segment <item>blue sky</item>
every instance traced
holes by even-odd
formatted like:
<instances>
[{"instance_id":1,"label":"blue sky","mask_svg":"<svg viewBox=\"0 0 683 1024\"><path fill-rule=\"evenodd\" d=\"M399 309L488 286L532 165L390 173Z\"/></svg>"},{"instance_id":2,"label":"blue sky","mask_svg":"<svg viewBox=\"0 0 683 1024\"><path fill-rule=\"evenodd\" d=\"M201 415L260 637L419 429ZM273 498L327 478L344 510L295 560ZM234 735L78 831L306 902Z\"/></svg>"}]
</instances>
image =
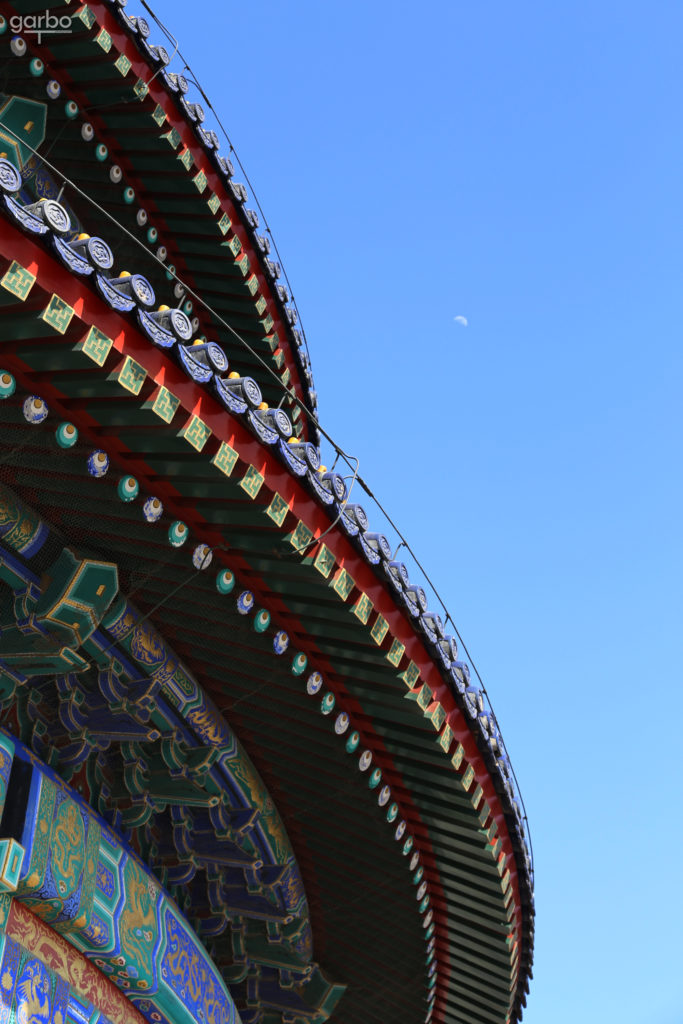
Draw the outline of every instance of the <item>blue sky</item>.
<instances>
[{"instance_id":1,"label":"blue sky","mask_svg":"<svg viewBox=\"0 0 683 1024\"><path fill-rule=\"evenodd\" d=\"M485 679L510 749L531 820L537 875L535 976L524 1020L529 1024L682 1023L679 852L682 837L679 735L681 712L681 221L680 41L683 25L681 4L573 0L572 4L350 1L234 4L204 1L194 19L180 0L158 0L156 6L218 109L260 198L285 262L309 340L323 425L360 460L362 475L385 504L434 578Z\"/></svg>"}]
</instances>

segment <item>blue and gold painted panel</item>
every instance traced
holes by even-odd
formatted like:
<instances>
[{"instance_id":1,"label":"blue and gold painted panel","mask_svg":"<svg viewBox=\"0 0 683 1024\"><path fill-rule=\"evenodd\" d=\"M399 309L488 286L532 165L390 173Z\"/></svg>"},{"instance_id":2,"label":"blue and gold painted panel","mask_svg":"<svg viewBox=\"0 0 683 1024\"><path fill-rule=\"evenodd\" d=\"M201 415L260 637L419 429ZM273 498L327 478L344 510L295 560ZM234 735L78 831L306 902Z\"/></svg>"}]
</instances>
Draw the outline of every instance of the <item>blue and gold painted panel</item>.
<instances>
[{"instance_id":1,"label":"blue and gold painted panel","mask_svg":"<svg viewBox=\"0 0 683 1024\"><path fill-rule=\"evenodd\" d=\"M82 799L20 743L3 734L2 753L7 754L14 748L14 760L20 770L10 778L7 800L12 802L15 837L24 849L23 867L14 896L64 936L118 986L153 1024L194 1024L198 1021L235 1024L234 1004L220 975L185 918L144 865ZM15 1017L22 1024L66 1024L66 1009L57 1001L57 991L43 965L32 966L18 960L7 968L14 985L5 1005L9 1008L20 980L27 992L31 987L42 1017ZM28 795L21 780L30 772Z\"/></svg>"},{"instance_id":2,"label":"blue and gold painted panel","mask_svg":"<svg viewBox=\"0 0 683 1024\"><path fill-rule=\"evenodd\" d=\"M116 1024L144 1024L144 1017L135 1009L122 992L93 963L89 961L61 936L33 914L19 900L3 897L3 905L0 909L0 930L39 960L53 973L61 978L69 987L69 1007L75 1019L89 1019L91 1024L106 1020Z\"/></svg>"},{"instance_id":3,"label":"blue and gold painted panel","mask_svg":"<svg viewBox=\"0 0 683 1024\"><path fill-rule=\"evenodd\" d=\"M68 796L66 792L47 776L34 771L25 825L21 841L25 850L23 875L20 886L24 903L61 933L82 928L90 918L95 890L95 866L100 846L101 828L92 814Z\"/></svg>"},{"instance_id":4,"label":"blue and gold painted panel","mask_svg":"<svg viewBox=\"0 0 683 1024\"><path fill-rule=\"evenodd\" d=\"M2 948L2 959L0 963L0 1024L66 1024L69 1019L69 988L66 982L51 971L33 954L8 937L0 936Z\"/></svg>"},{"instance_id":5,"label":"blue and gold painted panel","mask_svg":"<svg viewBox=\"0 0 683 1024\"><path fill-rule=\"evenodd\" d=\"M278 976L316 979L328 990L314 956L308 908L301 874L282 820L268 790L225 719L166 641L122 594L112 594L119 581L106 564L92 586L81 586L83 561L73 555L50 528L43 528L35 546L24 552L12 543L18 535L0 539L0 581L12 587L17 627L3 632L4 665L0 662L0 703L6 692L9 714L2 718L32 749L18 748L17 759L33 766L24 832L18 838L26 848L17 893L26 906L75 946L155 1024L179 1019L171 957L190 958L202 977L212 979L211 964L193 931L186 942L167 943L186 913L217 956L236 965L229 972L231 985L259 975L262 984L279 986ZM86 606L67 650L82 661L75 672L54 642L67 617L43 613L65 597ZM186 1020L221 1019L216 1008L222 989L203 980L209 1008L192 1003L192 986L184 985ZM24 519L41 528L41 520L6 488L7 522ZM38 671L30 660L44 641L61 662ZM62 780L78 785L93 807L88 807ZM44 593L41 584L45 566L52 581ZM163 908L176 908L175 925Z\"/></svg>"},{"instance_id":6,"label":"blue and gold painted panel","mask_svg":"<svg viewBox=\"0 0 683 1024\"><path fill-rule=\"evenodd\" d=\"M109 996L106 980L83 980L83 969L79 972L77 954L71 958L71 976L79 982L79 989L88 989L98 1001L97 1005L90 1001L83 992L75 989L64 976L64 971L54 970L45 961L54 959L49 934L35 931L29 927L22 932L30 943L33 939L35 946L25 946L8 932L0 933L0 1024L136 1024L140 1019L132 1008L127 1009ZM113 1010L113 1019L103 1010L99 1000Z\"/></svg>"}]
</instances>

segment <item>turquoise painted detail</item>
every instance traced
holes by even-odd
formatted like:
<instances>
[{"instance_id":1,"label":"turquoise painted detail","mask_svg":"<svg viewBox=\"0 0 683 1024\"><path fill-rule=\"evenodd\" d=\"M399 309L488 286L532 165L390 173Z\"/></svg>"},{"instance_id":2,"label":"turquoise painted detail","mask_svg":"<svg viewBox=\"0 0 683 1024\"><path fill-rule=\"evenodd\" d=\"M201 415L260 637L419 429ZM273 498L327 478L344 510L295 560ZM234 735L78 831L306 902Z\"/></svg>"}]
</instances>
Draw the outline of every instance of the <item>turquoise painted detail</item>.
<instances>
[{"instance_id":1,"label":"turquoise painted detail","mask_svg":"<svg viewBox=\"0 0 683 1024\"><path fill-rule=\"evenodd\" d=\"M117 492L120 499L124 502L131 502L139 495L139 482L132 476L122 477L117 486Z\"/></svg>"},{"instance_id":2,"label":"turquoise painted detail","mask_svg":"<svg viewBox=\"0 0 683 1024\"><path fill-rule=\"evenodd\" d=\"M17 96L5 97L0 100L0 142L7 157L20 171L46 138L47 104Z\"/></svg>"},{"instance_id":3,"label":"turquoise painted detail","mask_svg":"<svg viewBox=\"0 0 683 1024\"><path fill-rule=\"evenodd\" d=\"M256 632L262 633L267 629L270 623L271 619L270 613L266 609L261 609L254 615L253 627Z\"/></svg>"},{"instance_id":4,"label":"turquoise painted detail","mask_svg":"<svg viewBox=\"0 0 683 1024\"><path fill-rule=\"evenodd\" d=\"M178 520L173 522L169 528L168 533L168 537L170 544L174 547L179 547L183 545L187 539L189 531L185 523Z\"/></svg>"},{"instance_id":5,"label":"turquoise painted detail","mask_svg":"<svg viewBox=\"0 0 683 1024\"><path fill-rule=\"evenodd\" d=\"M74 424L67 422L62 422L56 429L55 434L58 445L62 448L66 449L75 445L78 439L78 431Z\"/></svg>"},{"instance_id":6,"label":"turquoise painted detail","mask_svg":"<svg viewBox=\"0 0 683 1024\"><path fill-rule=\"evenodd\" d=\"M16 381L12 374L5 370L0 370L0 399L6 399L12 396L16 389Z\"/></svg>"},{"instance_id":7,"label":"turquoise painted detail","mask_svg":"<svg viewBox=\"0 0 683 1024\"><path fill-rule=\"evenodd\" d=\"M299 652L293 657L291 669L293 675L297 676L301 675L305 671L308 664L307 656L303 652Z\"/></svg>"},{"instance_id":8,"label":"turquoise painted detail","mask_svg":"<svg viewBox=\"0 0 683 1024\"><path fill-rule=\"evenodd\" d=\"M21 791L7 793L19 813L24 806L21 844L25 851L16 896L95 963L149 1020L156 1024L159 1014L175 1024L194 1024L198 1021L235 1024L235 1007L221 976L181 912L142 863L81 798L19 742L12 740L15 758L31 773L28 800ZM39 991L47 997L51 982L41 962L18 961L17 969L7 968L17 980L16 991L21 993L22 982L40 977ZM45 1015L31 1020L32 1024L48 1024L50 1000L44 1000Z\"/></svg>"},{"instance_id":9,"label":"turquoise painted detail","mask_svg":"<svg viewBox=\"0 0 683 1024\"><path fill-rule=\"evenodd\" d=\"M349 736L346 741L345 748L348 753L354 753L359 745L360 739L360 735L357 731L353 731Z\"/></svg>"},{"instance_id":10,"label":"turquoise painted detail","mask_svg":"<svg viewBox=\"0 0 683 1024\"><path fill-rule=\"evenodd\" d=\"M229 594L234 589L235 583L235 578L233 573L229 570L222 570L217 574L216 581L216 589L222 594Z\"/></svg>"}]
</instances>

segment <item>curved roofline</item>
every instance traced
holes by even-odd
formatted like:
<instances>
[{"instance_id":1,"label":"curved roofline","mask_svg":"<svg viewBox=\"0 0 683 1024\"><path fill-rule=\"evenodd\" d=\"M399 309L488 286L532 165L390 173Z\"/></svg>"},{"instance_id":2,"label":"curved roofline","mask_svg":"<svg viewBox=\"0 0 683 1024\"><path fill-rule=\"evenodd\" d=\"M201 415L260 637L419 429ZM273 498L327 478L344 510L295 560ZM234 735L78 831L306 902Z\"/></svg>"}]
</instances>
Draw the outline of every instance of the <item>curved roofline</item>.
<instances>
[{"instance_id":1,"label":"curved roofline","mask_svg":"<svg viewBox=\"0 0 683 1024\"><path fill-rule=\"evenodd\" d=\"M366 530L355 544L350 537L343 513L335 514L336 506L328 505L322 480L313 470L298 480L288 455L283 464L262 439L247 431L244 419L221 408L215 398L168 359L168 355L152 348L146 338L117 313L107 309L81 282L76 282L73 313L78 302L78 317L106 325L99 329L114 336L114 323L120 327L113 348L123 356L134 359L147 377L162 386L170 385L183 410L204 426L212 439L206 452L215 451L215 442L230 446L260 481L251 498L262 504L265 492L286 502L285 520L297 516L303 529L304 548L316 562L321 558L351 578L352 586L371 598L380 625L375 642L382 648L387 635L397 643L395 667L406 666L401 675L413 699L430 701L440 725L444 720L449 731L448 751L455 740L461 745L458 765L453 754L453 767L457 773L461 764L467 764L468 790L474 781L481 791L476 808L483 798L491 816L498 822L515 901L516 931L527 969L531 943L529 926L534 909L528 858L524 861L524 838L522 830L521 851L515 846L510 828L516 825L495 780L498 774L476 706L475 691L465 693L447 670L446 657L439 653L437 633L409 615L405 600L397 598L396 582L378 558L371 558L368 538L377 537ZM216 532L192 511L187 517L202 538ZM52 260L43 253L35 262L39 283L44 286L46 264ZM69 293L62 267L57 266L56 280L62 295ZM340 678L336 679L338 692L353 701ZM240 557L244 573L252 573L247 560ZM515 1012L520 1010L519 983ZM187 132L196 130L186 119ZM292 620L292 613L285 609L282 613ZM117 443L119 456L126 447ZM473 720L470 725L465 708ZM17 241L16 252L23 250Z\"/></svg>"},{"instance_id":2,"label":"curved roofline","mask_svg":"<svg viewBox=\"0 0 683 1024\"><path fill-rule=\"evenodd\" d=\"M260 290L267 302L267 311L273 319L273 330L280 338L280 348L284 356L284 368L289 372L300 402L309 409L315 409L315 392L307 381L296 340L295 328L286 315L286 307L281 301L264 263L265 258L255 241L255 233L244 215L244 205L236 201L230 175L223 170L217 160L218 153L197 136L198 125L192 120L186 107L181 106L160 66L155 67L139 36L124 11L116 5L108 6L96 0L86 8L93 23L97 22L109 37L108 48L115 46L130 64L125 76L138 75L136 90L140 103L150 100L163 112L168 126L177 132L180 146L191 158L192 175L203 174L208 188L220 200L216 215L220 217L221 211L228 213L232 231L238 239L252 269L257 267ZM69 80L69 91L79 99L79 106L86 110L88 119L98 130L98 136L109 140L112 153L116 152L105 114L84 101L83 87L79 82ZM29 38L29 46L44 59L46 66L58 66L62 77L69 71L54 58L49 48L49 35L38 46ZM318 444L316 424L305 416L305 429ZM136 193L154 204L154 196L138 185ZM174 233L168 230L168 239L172 242ZM182 260L182 248L178 248L178 256ZM186 272L179 277L194 276ZM155 215L160 222L163 216Z\"/></svg>"},{"instance_id":3,"label":"curved roofline","mask_svg":"<svg viewBox=\"0 0 683 1024\"><path fill-rule=\"evenodd\" d=\"M61 293L80 305L80 314L97 322L96 307L106 316L98 321L117 337L116 348L122 355L129 352L153 375L170 385L187 409L198 410L216 437L232 441L243 455L258 465L268 487L290 495L291 509L318 536L329 528L329 518L324 510L278 462L274 462L272 454L233 417L228 416L205 391L172 364L163 353L151 346L126 324L121 332L122 317L114 315L119 327L113 331L110 321L112 313L103 310L102 302L75 280L70 298L61 268L55 267L55 282L59 281ZM435 696L445 707L454 736L459 737L496 820L501 823L503 837L507 832L505 816L475 740L432 658L383 581L375 573L337 526L325 538L338 563L351 565L357 582L372 598L380 614L384 615L391 629L405 642L406 654L416 664ZM507 837L506 847L512 855L512 882L516 897L518 929L521 924L520 892L516 882L515 857ZM26 246L35 248L32 242L23 239L13 248L19 258ZM39 272L53 261L41 252ZM196 528L200 534L206 535L206 528L199 523Z\"/></svg>"},{"instance_id":4,"label":"curved roofline","mask_svg":"<svg viewBox=\"0 0 683 1024\"><path fill-rule=\"evenodd\" d=\"M179 106L163 70L159 75L159 67L154 68L146 51L145 41L124 11L123 6L118 1L110 4L109 9L104 7L105 14L109 13L117 17L124 31L128 29L139 53L143 59L147 58L147 65L153 69L153 82L158 79L163 81L170 99L174 104L177 115L183 122L192 136L195 127L189 115L187 108ZM251 243L253 231L244 214L244 205L235 203L229 188L226 188L223 177L219 174L218 178L221 182L221 186L225 191L225 199L237 214L244 233L244 238L241 232L237 232L244 247L248 253L251 262L255 257L261 265L263 257L257 252L258 247L253 247ZM267 274L263 273L263 277L271 296L270 300L274 308L285 312L285 317L273 317L281 326L290 340L288 359L288 366L294 368L299 361L297 348L294 337L292 332L294 325L289 323L286 314L286 305L272 288ZM183 140L194 155L195 151L190 145L185 134L181 132ZM311 400L308 386L302 381L303 391ZM102 7L102 0L97 0L90 6ZM169 109L165 104L161 103L170 119L171 121ZM303 336L309 360L310 356L304 332ZM254 200L260 210L260 205L252 188ZM159 25L159 20L149 7L148 9ZM235 152L232 143L228 140L231 152ZM213 154L209 153L210 158L218 156L217 150ZM298 315L298 308L292 297L290 299L297 310ZM202 97L210 102L201 89ZM178 127L179 121L175 120L175 126ZM248 238L250 245L244 243ZM113 39L119 40L116 36L112 35ZM297 375L299 376L299 367L297 367ZM155 93L151 94L156 99ZM194 84L199 88L198 83ZM268 227L268 232L272 235Z\"/></svg>"}]
</instances>

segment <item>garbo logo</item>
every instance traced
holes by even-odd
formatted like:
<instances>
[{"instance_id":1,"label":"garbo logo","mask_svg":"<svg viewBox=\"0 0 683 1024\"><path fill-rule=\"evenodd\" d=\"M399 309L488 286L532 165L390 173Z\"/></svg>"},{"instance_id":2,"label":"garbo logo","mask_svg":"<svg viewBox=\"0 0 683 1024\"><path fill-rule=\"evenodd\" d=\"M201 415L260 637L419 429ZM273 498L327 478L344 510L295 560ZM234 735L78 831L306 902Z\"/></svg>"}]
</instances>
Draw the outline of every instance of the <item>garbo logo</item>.
<instances>
[{"instance_id":1,"label":"garbo logo","mask_svg":"<svg viewBox=\"0 0 683 1024\"><path fill-rule=\"evenodd\" d=\"M72 23L71 16L58 17L46 11L41 14L16 15L9 17L9 26L13 33L24 35L36 35L38 44L42 42L42 34L66 34L72 32Z\"/></svg>"}]
</instances>

